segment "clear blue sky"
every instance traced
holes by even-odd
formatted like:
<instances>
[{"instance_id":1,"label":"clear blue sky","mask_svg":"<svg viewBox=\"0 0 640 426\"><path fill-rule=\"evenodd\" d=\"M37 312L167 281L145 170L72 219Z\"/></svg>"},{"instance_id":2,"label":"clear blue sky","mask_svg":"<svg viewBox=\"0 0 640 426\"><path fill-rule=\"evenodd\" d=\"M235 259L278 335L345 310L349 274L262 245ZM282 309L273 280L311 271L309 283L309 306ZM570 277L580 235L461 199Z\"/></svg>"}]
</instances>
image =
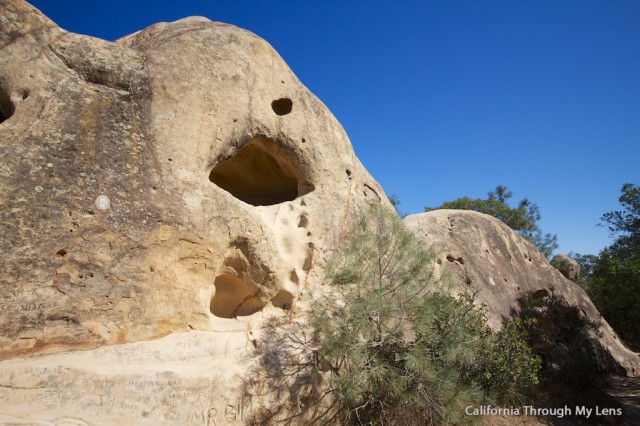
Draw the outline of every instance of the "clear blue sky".
<instances>
[{"instance_id":1,"label":"clear blue sky","mask_svg":"<svg viewBox=\"0 0 640 426\"><path fill-rule=\"evenodd\" d=\"M640 183L640 1L635 0L437 1L243 1L239 0L127 1L118 0L101 2L52 0L36 0L32 3L65 29L112 40L159 22L199 15L245 28L268 40L302 81L331 109L348 133L359 158L388 193L398 195L403 210L411 214L461 196L481 197L501 183L514 192L514 201L527 197L541 208L543 231L558 234L561 252L596 253L611 242L607 230L596 226L602 213L618 208L620 189L625 182Z\"/></svg>"}]
</instances>

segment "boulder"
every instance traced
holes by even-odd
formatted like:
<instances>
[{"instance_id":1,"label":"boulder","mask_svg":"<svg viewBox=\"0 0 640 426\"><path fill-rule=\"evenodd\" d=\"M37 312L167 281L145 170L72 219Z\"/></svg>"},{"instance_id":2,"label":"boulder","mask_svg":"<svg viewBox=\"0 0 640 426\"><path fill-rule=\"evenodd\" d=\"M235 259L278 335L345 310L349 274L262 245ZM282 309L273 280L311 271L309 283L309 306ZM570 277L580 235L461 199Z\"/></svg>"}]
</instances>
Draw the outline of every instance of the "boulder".
<instances>
[{"instance_id":1,"label":"boulder","mask_svg":"<svg viewBox=\"0 0 640 426\"><path fill-rule=\"evenodd\" d=\"M23 0L4 0L0 2L0 182L0 271L0 360L0 421L23 423L39 420L99 424L171 424L243 422L244 404L237 405L237 388L252 361L252 353L263 317L296 316L303 288L310 291L322 281L322 257L335 246L341 231L359 209L371 202L388 202L380 186L360 164L342 127L328 109L303 85L269 44L246 30L198 17L157 24L113 43L65 31Z\"/></svg>"},{"instance_id":2,"label":"boulder","mask_svg":"<svg viewBox=\"0 0 640 426\"><path fill-rule=\"evenodd\" d=\"M580 267L577 261L564 254L556 254L553 258L549 264L559 270L562 275L566 278L576 283L580 277Z\"/></svg>"},{"instance_id":3,"label":"boulder","mask_svg":"<svg viewBox=\"0 0 640 426\"><path fill-rule=\"evenodd\" d=\"M445 277L442 282L451 286L452 291L464 290L477 293L477 301L486 306L490 324L495 329L500 328L502 321L511 318L520 308L518 300L528 294L539 296L553 293L561 297L570 305L576 307L591 320L599 322L599 343L609 353L614 364L632 376L640 374L640 356L625 347L611 327L601 316L585 292L580 286L564 277L559 271L550 265L545 257L531 243L494 217L473 211L444 209L408 216L403 220L407 226L425 246L434 253L436 274Z\"/></svg>"}]
</instances>

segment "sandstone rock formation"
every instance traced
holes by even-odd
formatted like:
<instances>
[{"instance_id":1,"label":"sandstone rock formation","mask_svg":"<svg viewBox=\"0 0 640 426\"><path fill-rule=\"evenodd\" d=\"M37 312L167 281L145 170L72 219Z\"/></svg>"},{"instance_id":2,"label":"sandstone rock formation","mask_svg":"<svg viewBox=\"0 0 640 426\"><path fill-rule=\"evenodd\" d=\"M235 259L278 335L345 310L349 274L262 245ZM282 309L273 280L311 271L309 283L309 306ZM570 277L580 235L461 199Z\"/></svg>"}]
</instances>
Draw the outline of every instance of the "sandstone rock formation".
<instances>
[{"instance_id":1,"label":"sandstone rock formation","mask_svg":"<svg viewBox=\"0 0 640 426\"><path fill-rule=\"evenodd\" d=\"M172 23L160 23L113 43L64 31L23 0L0 0L0 252L0 424L107 425L116 424L244 424L250 410L261 408L262 400L239 395L239 386L255 365L254 347L260 346L260 324L267 318L293 319L304 302L303 289L312 292L322 281L322 259L334 248L345 225L369 202L389 203L381 188L359 162L343 129L323 104L304 87L268 43L246 31L202 18L188 18ZM598 315L584 294L553 270L535 249L498 222L476 214L435 212L407 218L407 223L443 254L439 262L465 283L484 285L480 298L495 312L494 323L509 313L521 291L557 286L589 315ZM606 324L604 341L621 365L637 369L637 357L625 351Z\"/></svg>"},{"instance_id":2,"label":"sandstone rock formation","mask_svg":"<svg viewBox=\"0 0 640 426\"><path fill-rule=\"evenodd\" d=\"M4 119L0 129L2 164L2 282L4 305L0 354L4 358L35 352L90 347L156 338L175 331L246 328L246 321L236 321L268 306L290 310L313 269L313 258L329 246L350 214L368 200L379 200L383 192L358 161L342 128L325 107L303 86L269 44L242 29L193 17L169 24L158 24L113 43L65 32L22 1L3 2L3 23L0 77ZM216 307L237 305L228 311Z\"/></svg>"},{"instance_id":3,"label":"sandstone rock formation","mask_svg":"<svg viewBox=\"0 0 640 426\"><path fill-rule=\"evenodd\" d=\"M592 320L601 321L601 316L582 288L559 273L533 245L500 221L488 215L472 211L454 210L438 210L409 216L404 219L406 224L424 244L436 254L436 268L439 274L445 274L455 287L477 292L477 300L487 306L492 327L499 327L503 319L510 318L519 308L517 300L528 293L548 294L552 291L566 300L571 305L577 307ZM631 375L640 375L640 357L622 344L610 326L602 319L600 329L602 335L600 342L616 363Z\"/></svg>"},{"instance_id":4,"label":"sandstone rock formation","mask_svg":"<svg viewBox=\"0 0 640 426\"><path fill-rule=\"evenodd\" d=\"M342 127L321 102L304 87L278 55L263 39L238 28L199 17L155 25L113 43L64 31L23 0L1 0L0 5L0 195L1 306L0 331L0 385L0 423L42 420L60 424L131 424L241 422L242 407L229 408L237 396L233 393L246 368L262 317L295 315L302 288L314 289L322 275L319 262L357 210L370 202L387 201L381 188L360 164Z\"/></svg>"},{"instance_id":5,"label":"sandstone rock formation","mask_svg":"<svg viewBox=\"0 0 640 426\"><path fill-rule=\"evenodd\" d=\"M550 263L553 267L559 270L562 275L566 278L576 283L580 277L580 267L577 261L564 254L558 254L553 257Z\"/></svg>"}]
</instances>

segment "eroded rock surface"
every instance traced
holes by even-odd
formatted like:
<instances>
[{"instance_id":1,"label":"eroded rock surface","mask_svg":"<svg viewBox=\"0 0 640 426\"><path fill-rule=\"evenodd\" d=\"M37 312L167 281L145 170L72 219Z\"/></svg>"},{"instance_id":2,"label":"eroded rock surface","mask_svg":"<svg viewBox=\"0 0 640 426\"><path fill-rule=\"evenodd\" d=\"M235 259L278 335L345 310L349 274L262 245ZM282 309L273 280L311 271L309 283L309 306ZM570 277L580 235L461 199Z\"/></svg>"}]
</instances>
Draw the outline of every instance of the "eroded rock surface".
<instances>
[{"instance_id":1,"label":"eroded rock surface","mask_svg":"<svg viewBox=\"0 0 640 426\"><path fill-rule=\"evenodd\" d=\"M255 363L254 348L260 347L260 325L265 318L292 319L304 303L303 290L313 291L322 282L322 258L335 246L346 224L369 202L388 202L381 188L360 164L342 127L322 103L303 86L279 56L263 39L235 27L198 17L157 24L113 43L66 32L24 1L0 0L0 252L0 424L110 425L115 424L245 424L250 410L264 408L260 399L242 398L238 390ZM584 294L553 270L536 250L499 223L475 216L434 213L407 218L407 223L443 254L439 261L464 283L484 285L481 298L495 314L494 321L509 313L518 295L531 289L566 286L565 293L589 315L598 315ZM637 366L637 358L625 351L605 324L605 343L624 366Z\"/></svg>"},{"instance_id":2,"label":"eroded rock surface","mask_svg":"<svg viewBox=\"0 0 640 426\"><path fill-rule=\"evenodd\" d=\"M292 310L300 290L314 272L314 258L331 246L343 224L359 205L378 198L383 191L359 163L342 128L322 103L303 86L268 43L239 28L198 17L158 24L113 43L65 32L26 3L18 0L2 2L3 29L0 41L0 85L5 119L0 126L2 223L2 311L0 357L5 358L44 351L84 348L156 338L175 331L224 329L268 305ZM216 297L235 307L218 313Z\"/></svg>"},{"instance_id":3,"label":"eroded rock surface","mask_svg":"<svg viewBox=\"0 0 640 426\"><path fill-rule=\"evenodd\" d=\"M547 262L546 258L529 242L500 221L488 215L472 211L456 210L437 210L431 212L407 216L404 220L406 224L424 244L436 254L436 271L448 277L454 287L470 291L478 290L477 300L487 306L490 322L493 327L499 327L503 320L511 317L519 310L518 299L529 293L548 294L552 291L563 298L571 305L577 307L592 320L601 321L601 344L611 355L614 360L631 375L640 375L640 357L622 344L613 330L600 315L596 308L580 286L569 280Z\"/></svg>"},{"instance_id":4,"label":"eroded rock surface","mask_svg":"<svg viewBox=\"0 0 640 426\"><path fill-rule=\"evenodd\" d=\"M201 425L211 407L216 413L210 422L222 422L226 415L225 401L233 399L242 366L258 338L254 332L265 315L295 315L302 291L320 284L320 262L357 210L371 202L387 201L382 190L359 162L343 129L324 105L302 85L278 54L264 40L239 28L198 17L157 24L113 43L64 31L23 0L4 0L0 2L0 252L0 331L0 377L0 421L50 421L63 424L66 417L101 425L145 419L152 425L177 406L189 407L164 423L184 424L190 411ZM173 395L162 384L179 376L195 390ZM171 346L176 345L184 368L174 369ZM163 347L148 341L167 336ZM137 378L155 384L137 386ZM51 354L81 349L87 352Z\"/></svg>"}]
</instances>

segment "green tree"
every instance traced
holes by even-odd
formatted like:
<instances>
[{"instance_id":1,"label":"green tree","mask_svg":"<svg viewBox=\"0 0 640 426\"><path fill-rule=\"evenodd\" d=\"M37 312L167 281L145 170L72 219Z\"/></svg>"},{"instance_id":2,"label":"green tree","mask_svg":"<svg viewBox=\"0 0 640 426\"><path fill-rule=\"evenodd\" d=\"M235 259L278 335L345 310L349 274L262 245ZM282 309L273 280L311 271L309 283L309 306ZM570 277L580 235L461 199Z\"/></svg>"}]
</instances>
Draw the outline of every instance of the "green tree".
<instances>
[{"instance_id":1,"label":"green tree","mask_svg":"<svg viewBox=\"0 0 640 426\"><path fill-rule=\"evenodd\" d=\"M601 219L604 225L608 226L611 233L616 238L612 245L602 250L594 262L591 275L586 282L587 291L602 314L623 339L635 350L640 350L640 285L640 187L627 182L622 188L619 200L624 209L605 213Z\"/></svg>"},{"instance_id":2,"label":"green tree","mask_svg":"<svg viewBox=\"0 0 640 426\"><path fill-rule=\"evenodd\" d=\"M532 327L532 322L528 319L516 318L503 321L503 328L498 332L492 334L487 338L478 363L476 378L482 385L484 389L494 396L495 400L499 403L511 405L520 405L526 401L525 393L534 394L534 385L538 384L541 365L541 359L533 354L533 350L529 343L531 339L529 331Z\"/></svg>"},{"instance_id":3,"label":"green tree","mask_svg":"<svg viewBox=\"0 0 640 426\"><path fill-rule=\"evenodd\" d=\"M393 194L388 197L388 198L393 207L396 208L401 204L401 202L396 194Z\"/></svg>"},{"instance_id":4,"label":"green tree","mask_svg":"<svg viewBox=\"0 0 640 426\"><path fill-rule=\"evenodd\" d=\"M580 268L580 278L577 283L586 288L590 280L593 273L594 268L598 258L596 255L588 254L583 254L571 252L567 255L573 259L577 262Z\"/></svg>"},{"instance_id":5,"label":"green tree","mask_svg":"<svg viewBox=\"0 0 640 426\"><path fill-rule=\"evenodd\" d=\"M623 207L623 210L609 212L604 214L601 219L608 227L613 236L618 236L612 247L617 251L627 257L637 257L640 250L640 187L630 183L625 183L622 188L619 201Z\"/></svg>"},{"instance_id":6,"label":"green tree","mask_svg":"<svg viewBox=\"0 0 640 426\"><path fill-rule=\"evenodd\" d=\"M391 194L388 198L391 204L394 208L399 216L402 218L406 217L408 213L401 211L399 205L400 207L401 202L399 198L396 194Z\"/></svg>"},{"instance_id":7,"label":"green tree","mask_svg":"<svg viewBox=\"0 0 640 426\"><path fill-rule=\"evenodd\" d=\"M279 401L288 401L286 412L297 412L304 423L375 424L412 424L470 423L480 419L465 414L464 407L520 400L524 389L536 383L539 361L528 348L523 329L518 323L507 323L503 332L493 334L487 325L485 311L475 305L473 296L465 293L452 296L434 274L434 258L420 248L396 214L379 206L373 206L371 211L359 218L343 241L343 245L328 262L325 293L315 298L307 317L311 332L305 332L295 327L286 330L281 327L266 333L273 340L263 358L268 383ZM286 389L279 385L288 375L292 386ZM267 417L260 420L269 423L275 419Z\"/></svg>"},{"instance_id":8,"label":"green tree","mask_svg":"<svg viewBox=\"0 0 640 426\"><path fill-rule=\"evenodd\" d=\"M330 262L327 274L331 290L312 311L312 322L321 346L320 352L335 373L330 378L331 387L335 389L343 419L366 423L391 422L409 424L416 422L423 425L428 420L452 422L470 421L465 416L463 407L480 403L515 398L524 387L535 383L537 369L536 358L532 356L517 328L507 326L504 334L493 335L487 325L484 311L474 306L472 295L461 293L456 298L446 293L434 276L433 257L418 247L412 234L394 214L377 205L359 220L346 240L346 245Z\"/></svg>"},{"instance_id":9,"label":"green tree","mask_svg":"<svg viewBox=\"0 0 640 426\"><path fill-rule=\"evenodd\" d=\"M548 258L558 246L556 235L542 233L537 223L541 218L539 207L525 198L518 202L517 207L511 207L507 202L513 195L506 186L498 185L494 191L488 192L488 199L477 199L466 197L459 198L445 203L438 207L425 207L426 212L439 209L450 209L471 210L487 214L495 217L503 222L511 228L530 241Z\"/></svg>"}]
</instances>

